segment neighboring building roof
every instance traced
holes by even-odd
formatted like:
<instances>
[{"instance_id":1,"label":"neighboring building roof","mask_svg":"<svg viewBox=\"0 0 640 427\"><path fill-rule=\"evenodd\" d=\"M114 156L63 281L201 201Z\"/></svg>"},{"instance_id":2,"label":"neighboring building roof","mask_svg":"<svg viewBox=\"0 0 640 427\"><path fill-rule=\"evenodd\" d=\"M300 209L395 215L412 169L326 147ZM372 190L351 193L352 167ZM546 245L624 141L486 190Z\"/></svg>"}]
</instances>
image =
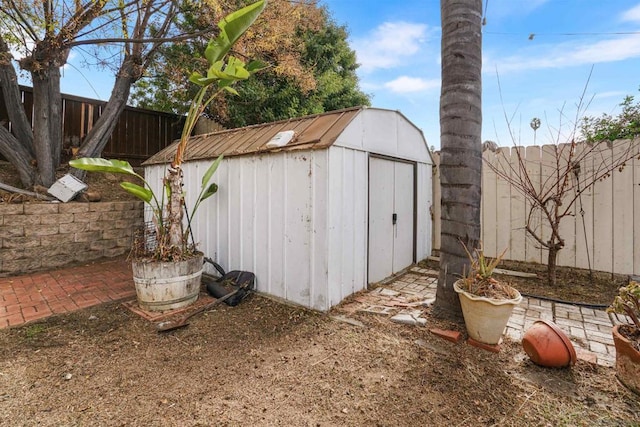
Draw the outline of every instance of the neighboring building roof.
<instances>
[{"instance_id":1,"label":"neighboring building roof","mask_svg":"<svg viewBox=\"0 0 640 427\"><path fill-rule=\"evenodd\" d=\"M355 107L346 109L309 116L256 125L194 136L190 140L184 161L216 158L220 155L227 157L272 152L317 149L323 149L331 146L354 118L367 107ZM169 163L174 157L177 141L166 148L149 158L143 165L148 165ZM295 138L282 147L267 147L267 143L279 133L290 130L295 132Z\"/></svg>"}]
</instances>

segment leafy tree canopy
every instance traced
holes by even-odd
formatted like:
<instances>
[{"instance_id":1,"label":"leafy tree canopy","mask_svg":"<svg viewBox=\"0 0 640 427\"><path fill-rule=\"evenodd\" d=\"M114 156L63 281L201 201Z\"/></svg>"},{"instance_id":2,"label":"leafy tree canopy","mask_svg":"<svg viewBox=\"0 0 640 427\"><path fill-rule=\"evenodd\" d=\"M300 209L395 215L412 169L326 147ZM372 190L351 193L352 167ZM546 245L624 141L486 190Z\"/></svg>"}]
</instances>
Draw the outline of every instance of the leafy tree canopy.
<instances>
[{"instance_id":1,"label":"leafy tree canopy","mask_svg":"<svg viewBox=\"0 0 640 427\"><path fill-rule=\"evenodd\" d=\"M359 105L370 105L370 98L358 88L356 55L348 46L346 29L335 24L330 18L326 9L318 7L314 2L290 2L286 0L272 0L262 16L236 47L237 55L261 59L271 66L257 74L238 89L239 97L227 93L210 106L207 115L226 127L237 127L334 110ZM192 58L203 50L204 40L196 39L186 43L178 43L164 46L145 77L136 84L133 101L137 106L178 113L185 113L191 95L189 86L183 77L195 66ZM227 0L204 12L200 9L183 11L181 25L184 31L196 32L203 23L201 16L221 13L238 6L239 1Z\"/></svg>"},{"instance_id":2,"label":"leafy tree canopy","mask_svg":"<svg viewBox=\"0 0 640 427\"><path fill-rule=\"evenodd\" d=\"M587 142L614 141L620 139L631 139L640 136L640 101L635 101L635 97L630 95L625 97L621 104L622 110L617 116L612 116L608 114L604 114L599 117L587 117L583 118L581 126L581 131Z\"/></svg>"}]
</instances>

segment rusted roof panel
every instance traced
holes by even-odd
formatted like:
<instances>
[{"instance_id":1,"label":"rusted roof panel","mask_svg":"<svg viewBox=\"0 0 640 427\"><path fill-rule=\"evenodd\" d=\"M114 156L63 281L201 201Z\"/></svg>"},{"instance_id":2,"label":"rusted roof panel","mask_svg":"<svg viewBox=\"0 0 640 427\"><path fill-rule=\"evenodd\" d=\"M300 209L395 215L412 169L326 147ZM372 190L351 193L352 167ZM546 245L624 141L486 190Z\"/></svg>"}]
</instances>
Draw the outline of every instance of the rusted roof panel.
<instances>
[{"instance_id":1,"label":"rusted roof panel","mask_svg":"<svg viewBox=\"0 0 640 427\"><path fill-rule=\"evenodd\" d=\"M195 136L190 139L186 155L186 160L197 160L215 158L222 154L226 157L255 154L257 153L315 149L322 149L331 146L352 120L364 107L356 107L347 109L310 116L228 130L220 131L208 134ZM172 160L178 141L149 158L143 165L167 163ZM267 148L266 144L278 133L292 129L295 133L294 137L286 146L274 148Z\"/></svg>"}]
</instances>

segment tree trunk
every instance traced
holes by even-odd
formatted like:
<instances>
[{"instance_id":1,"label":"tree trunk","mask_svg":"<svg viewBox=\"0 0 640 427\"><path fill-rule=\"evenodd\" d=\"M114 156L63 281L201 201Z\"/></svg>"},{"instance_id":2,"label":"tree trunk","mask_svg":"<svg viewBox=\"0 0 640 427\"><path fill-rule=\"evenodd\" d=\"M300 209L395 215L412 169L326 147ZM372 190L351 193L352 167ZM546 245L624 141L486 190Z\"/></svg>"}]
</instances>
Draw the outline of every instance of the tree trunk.
<instances>
[{"instance_id":1,"label":"tree trunk","mask_svg":"<svg viewBox=\"0 0 640 427\"><path fill-rule=\"evenodd\" d=\"M457 295L453 289L453 283L468 270L469 262L462 243L471 251L479 246L480 231L481 174L482 168L481 133L482 120L481 105L481 67L482 61L481 34L482 0L441 0L442 38L441 46L442 68L442 81L440 105L441 146L440 169L442 196L440 272L433 314L441 318L461 320L461 310Z\"/></svg>"},{"instance_id":2,"label":"tree trunk","mask_svg":"<svg viewBox=\"0 0 640 427\"><path fill-rule=\"evenodd\" d=\"M17 169L22 186L27 189L32 188L35 183L36 177L36 170L33 166L32 162L33 158L27 150L17 141L15 137L2 126L0 126L0 153Z\"/></svg>"},{"instance_id":3,"label":"tree trunk","mask_svg":"<svg viewBox=\"0 0 640 427\"><path fill-rule=\"evenodd\" d=\"M3 49L9 49L0 37L0 84L7 114L11 124L12 132L15 136L18 143L33 156L33 137L31 125L23 106L21 97L21 93L16 72L11 60L10 53Z\"/></svg>"},{"instance_id":4,"label":"tree trunk","mask_svg":"<svg viewBox=\"0 0 640 427\"><path fill-rule=\"evenodd\" d=\"M61 103L60 88L60 74L59 67L55 65L49 65L43 69L32 72L34 104L33 123L34 146L39 176L37 179L40 184L47 187L51 186L55 180L55 171L59 163L60 152L58 148L61 143L61 128L62 124L61 107L57 104Z\"/></svg>"},{"instance_id":5,"label":"tree trunk","mask_svg":"<svg viewBox=\"0 0 640 427\"><path fill-rule=\"evenodd\" d=\"M31 125L23 106L16 72L11 60L9 48L0 36L0 85L6 110L11 126L11 134L4 127L0 126L0 152L18 171L23 188L30 188L35 184L36 171L34 167L33 136Z\"/></svg>"},{"instance_id":6,"label":"tree trunk","mask_svg":"<svg viewBox=\"0 0 640 427\"><path fill-rule=\"evenodd\" d=\"M555 287L557 283L556 280L556 276L557 256L560 249L558 249L553 245L549 248L548 252L547 275L547 280L549 286Z\"/></svg>"}]
</instances>

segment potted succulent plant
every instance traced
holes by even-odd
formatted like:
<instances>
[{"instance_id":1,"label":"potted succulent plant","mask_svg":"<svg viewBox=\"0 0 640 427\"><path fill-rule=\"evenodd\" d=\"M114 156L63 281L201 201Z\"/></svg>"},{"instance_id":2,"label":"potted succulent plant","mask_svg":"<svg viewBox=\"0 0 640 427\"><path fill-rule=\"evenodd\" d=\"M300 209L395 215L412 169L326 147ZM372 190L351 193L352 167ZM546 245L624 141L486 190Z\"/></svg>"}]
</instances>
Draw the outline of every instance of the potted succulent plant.
<instances>
[{"instance_id":1,"label":"potted succulent plant","mask_svg":"<svg viewBox=\"0 0 640 427\"><path fill-rule=\"evenodd\" d=\"M616 351L616 373L618 378L623 384L636 393L640 394L640 283L632 280L628 285L620 288L618 294L606 312L621 314L628 316L632 322L628 324L619 324L614 326L612 331L614 343Z\"/></svg>"},{"instance_id":2,"label":"potted succulent plant","mask_svg":"<svg viewBox=\"0 0 640 427\"><path fill-rule=\"evenodd\" d=\"M245 62L229 54L231 47L242 36L264 9L266 1L260 0L226 16L218 25L220 31L216 38L210 40L204 54L209 65L205 76L195 71L189 77L189 81L200 87L191 103L174 157L163 180L162 194L155 194L145 179L134 171L130 164L125 161L96 158L82 158L69 161L70 166L92 172L106 172L132 175L140 179L142 185L125 182L121 184L124 189L142 200L151 207L151 230L142 237L142 245L134 242L133 259L133 272L139 304L145 310L159 311L183 307L195 301L198 297L203 264L203 254L197 251L195 241L188 242L191 231L191 220L201 202L217 192L217 185L209 183L222 158L218 158L204 174L199 194L185 224L183 217L185 210L182 165L192 131L203 112L219 93L225 91L235 94L234 84L247 78L265 66L258 61Z\"/></svg>"},{"instance_id":3,"label":"potted succulent plant","mask_svg":"<svg viewBox=\"0 0 640 427\"><path fill-rule=\"evenodd\" d=\"M471 262L469 274L454 283L454 290L458 293L466 328L470 338L481 343L492 345L498 344L514 307L522 300L521 294L507 283L496 280L493 276L494 270L501 260L506 250L494 260L485 256L481 247L475 249L472 254L464 244L463 246Z\"/></svg>"}]
</instances>

